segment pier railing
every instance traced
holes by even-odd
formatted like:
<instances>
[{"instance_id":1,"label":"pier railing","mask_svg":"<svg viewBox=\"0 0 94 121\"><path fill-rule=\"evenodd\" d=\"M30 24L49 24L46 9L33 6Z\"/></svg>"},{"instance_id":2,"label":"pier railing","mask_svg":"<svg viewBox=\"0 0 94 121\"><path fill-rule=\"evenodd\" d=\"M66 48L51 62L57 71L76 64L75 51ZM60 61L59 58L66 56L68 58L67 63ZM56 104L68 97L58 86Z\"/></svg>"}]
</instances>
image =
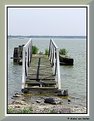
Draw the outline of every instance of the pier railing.
<instances>
[{"instance_id":1,"label":"pier railing","mask_svg":"<svg viewBox=\"0 0 94 121\"><path fill-rule=\"evenodd\" d=\"M53 68L53 75L56 75L57 74L58 88L59 89L61 89L61 85L60 72L60 68L59 55L59 50L57 46L53 40L50 40L49 48L49 52L48 56L50 60L51 64Z\"/></svg>"},{"instance_id":2,"label":"pier railing","mask_svg":"<svg viewBox=\"0 0 94 121\"><path fill-rule=\"evenodd\" d=\"M30 39L23 47L23 57L22 64L23 62L22 69L22 90L24 87L26 78L28 74L28 67L30 66L32 55L32 40Z\"/></svg>"},{"instance_id":3,"label":"pier railing","mask_svg":"<svg viewBox=\"0 0 94 121\"><path fill-rule=\"evenodd\" d=\"M53 67L53 75L57 77L57 80L56 78L58 85L58 89L61 89L61 84L60 73L60 69L59 54L59 50L57 46L53 40L50 40L49 48L49 52L48 56L52 67ZM28 69L30 65L32 57L32 40L30 39L23 47L23 54L22 58L23 56L22 60L23 58L22 63L23 63L22 66L22 88L23 90L25 86L25 82L28 75Z\"/></svg>"}]
</instances>

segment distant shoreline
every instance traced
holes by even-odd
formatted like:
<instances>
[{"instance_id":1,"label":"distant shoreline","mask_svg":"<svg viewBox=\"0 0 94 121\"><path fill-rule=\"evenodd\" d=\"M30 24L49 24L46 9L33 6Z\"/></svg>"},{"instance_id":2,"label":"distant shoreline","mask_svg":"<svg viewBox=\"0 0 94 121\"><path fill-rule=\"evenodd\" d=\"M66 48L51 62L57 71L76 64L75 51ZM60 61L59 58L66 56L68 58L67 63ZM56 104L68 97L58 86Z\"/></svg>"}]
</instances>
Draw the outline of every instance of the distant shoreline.
<instances>
[{"instance_id":1,"label":"distant shoreline","mask_svg":"<svg viewBox=\"0 0 94 121\"><path fill-rule=\"evenodd\" d=\"M24 38L24 37L29 38L81 38L85 39L87 37L85 36L45 36L33 35L28 36L18 35L8 35L8 37L17 38L21 38L19 37Z\"/></svg>"}]
</instances>

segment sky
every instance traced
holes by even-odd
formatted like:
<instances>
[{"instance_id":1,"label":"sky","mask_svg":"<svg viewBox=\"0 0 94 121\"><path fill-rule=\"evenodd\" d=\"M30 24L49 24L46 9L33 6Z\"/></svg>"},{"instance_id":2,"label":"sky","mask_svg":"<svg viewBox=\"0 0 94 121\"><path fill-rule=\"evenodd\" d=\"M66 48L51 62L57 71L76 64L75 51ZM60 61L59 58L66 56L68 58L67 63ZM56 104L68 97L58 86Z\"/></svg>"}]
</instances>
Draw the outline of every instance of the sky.
<instances>
[{"instance_id":1,"label":"sky","mask_svg":"<svg viewBox=\"0 0 94 121\"><path fill-rule=\"evenodd\" d=\"M22 35L26 36L31 35L41 35L48 36L46 35L53 36L86 36L86 8L8 8L8 35Z\"/></svg>"}]
</instances>

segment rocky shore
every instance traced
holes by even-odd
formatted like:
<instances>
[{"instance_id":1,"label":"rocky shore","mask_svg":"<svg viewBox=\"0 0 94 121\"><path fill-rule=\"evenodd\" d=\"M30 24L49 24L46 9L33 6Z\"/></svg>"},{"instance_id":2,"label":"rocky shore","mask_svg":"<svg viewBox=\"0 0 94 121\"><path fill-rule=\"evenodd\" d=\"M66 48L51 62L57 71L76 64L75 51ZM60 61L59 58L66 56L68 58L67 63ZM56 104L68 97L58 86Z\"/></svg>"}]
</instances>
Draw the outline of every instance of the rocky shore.
<instances>
[{"instance_id":1,"label":"rocky shore","mask_svg":"<svg viewBox=\"0 0 94 121\"><path fill-rule=\"evenodd\" d=\"M9 102L8 107L8 114L64 114L81 113L86 113L86 107L82 105L77 105L72 97L68 96L57 96L57 94L55 93L48 93L48 92L46 93L32 92L27 94L19 93L15 93L13 97L11 98L11 102Z\"/></svg>"}]
</instances>

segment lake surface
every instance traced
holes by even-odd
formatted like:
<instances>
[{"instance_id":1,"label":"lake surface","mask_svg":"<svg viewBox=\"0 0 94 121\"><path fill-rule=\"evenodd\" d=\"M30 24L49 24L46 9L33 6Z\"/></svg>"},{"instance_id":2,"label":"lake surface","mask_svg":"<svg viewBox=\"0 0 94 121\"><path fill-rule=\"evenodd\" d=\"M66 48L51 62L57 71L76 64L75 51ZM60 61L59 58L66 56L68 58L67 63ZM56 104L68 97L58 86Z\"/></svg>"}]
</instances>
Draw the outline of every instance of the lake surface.
<instances>
[{"instance_id":1,"label":"lake surface","mask_svg":"<svg viewBox=\"0 0 94 121\"><path fill-rule=\"evenodd\" d=\"M61 78L62 89L68 89L69 95L72 97L76 97L74 98L79 100L76 100L76 102L82 105L86 105L86 39L82 38L55 38L53 39L59 48L66 48L68 51L68 55L74 59L74 65L72 66L60 66ZM9 58L13 56L13 52L14 48L15 47L19 45L24 44L30 39L28 38L21 38L13 37L15 38L9 37L8 40L8 98L9 102L11 98L16 92L20 92L21 91L22 73L22 66L13 64L13 60ZM44 51L48 47L50 40L50 38L32 38L33 42L34 45L38 46L38 47L40 51Z\"/></svg>"}]
</instances>

